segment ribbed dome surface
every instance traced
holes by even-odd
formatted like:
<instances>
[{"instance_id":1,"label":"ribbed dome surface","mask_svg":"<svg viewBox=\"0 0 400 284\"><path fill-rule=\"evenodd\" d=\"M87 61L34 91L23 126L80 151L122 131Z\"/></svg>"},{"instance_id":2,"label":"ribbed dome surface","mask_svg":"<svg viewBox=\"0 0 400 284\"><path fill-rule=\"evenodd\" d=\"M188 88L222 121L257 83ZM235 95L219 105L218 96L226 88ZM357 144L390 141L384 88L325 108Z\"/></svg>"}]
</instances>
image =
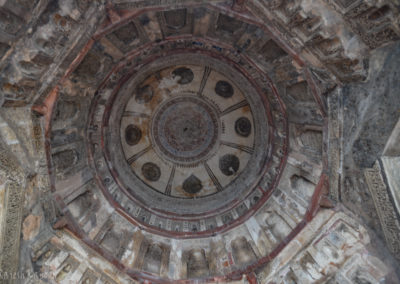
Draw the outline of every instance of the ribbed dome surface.
<instances>
[{"instance_id":1,"label":"ribbed dome surface","mask_svg":"<svg viewBox=\"0 0 400 284\"><path fill-rule=\"evenodd\" d=\"M31 270L36 278L22 281L36 283L39 278L52 283L207 283L239 281L254 283L380 283L394 279L400 250L399 191L399 82L398 78L400 26L398 1L380 0L184 0L3 0L0 4L0 278L5 279L4 270L24 278Z\"/></svg>"}]
</instances>

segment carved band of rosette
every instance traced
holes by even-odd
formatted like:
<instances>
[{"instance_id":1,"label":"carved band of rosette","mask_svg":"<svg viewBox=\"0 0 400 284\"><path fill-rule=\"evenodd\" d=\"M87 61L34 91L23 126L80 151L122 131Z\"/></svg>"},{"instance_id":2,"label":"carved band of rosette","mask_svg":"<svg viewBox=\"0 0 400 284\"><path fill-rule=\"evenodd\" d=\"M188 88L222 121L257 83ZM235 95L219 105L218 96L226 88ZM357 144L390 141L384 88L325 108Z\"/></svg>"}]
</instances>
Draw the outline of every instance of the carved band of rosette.
<instances>
[{"instance_id":1,"label":"carved band of rosette","mask_svg":"<svg viewBox=\"0 0 400 284\"><path fill-rule=\"evenodd\" d=\"M16 161L15 158L10 155L10 151L5 150L0 144L0 171L3 174L0 174L6 180L0 181L4 186L4 195L2 207L0 210L3 210L0 222L0 271L12 275L18 271L20 238L22 219L23 192L24 176L22 170ZM3 283L13 283L11 279L10 280Z\"/></svg>"},{"instance_id":2,"label":"carved band of rosette","mask_svg":"<svg viewBox=\"0 0 400 284\"><path fill-rule=\"evenodd\" d=\"M384 235L389 249L397 259L400 259L400 225L399 218L393 203L393 200L388 190L388 186L384 178L384 174L380 165L378 161L375 163L373 168L364 170L364 174L378 214Z\"/></svg>"}]
</instances>

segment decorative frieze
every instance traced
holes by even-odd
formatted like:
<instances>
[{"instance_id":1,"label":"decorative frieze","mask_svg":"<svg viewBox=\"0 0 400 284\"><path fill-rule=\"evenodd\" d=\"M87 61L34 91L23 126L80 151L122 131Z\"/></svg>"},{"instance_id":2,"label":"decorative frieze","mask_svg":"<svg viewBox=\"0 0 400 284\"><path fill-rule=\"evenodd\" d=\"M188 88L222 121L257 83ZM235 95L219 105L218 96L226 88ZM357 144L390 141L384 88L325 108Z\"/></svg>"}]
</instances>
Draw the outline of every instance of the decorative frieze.
<instances>
[{"instance_id":1,"label":"decorative frieze","mask_svg":"<svg viewBox=\"0 0 400 284\"><path fill-rule=\"evenodd\" d=\"M24 178L21 169L13 157L12 158L6 149L0 148L0 171L4 172L7 179L5 183L5 190L4 207L0 209L4 210L0 216L2 216L2 220L0 220L0 233L0 271L9 273L11 275L15 274L18 270L20 241L20 236L22 220L23 190ZM11 279L5 281L5 283L13 283Z\"/></svg>"},{"instance_id":2,"label":"decorative frieze","mask_svg":"<svg viewBox=\"0 0 400 284\"><path fill-rule=\"evenodd\" d=\"M380 221L387 245L389 249L397 259L400 259L400 225L398 215L396 213L392 198L389 194L387 185L384 179L381 167L377 161L372 168L364 170L364 174L367 181L368 187L373 199Z\"/></svg>"}]
</instances>

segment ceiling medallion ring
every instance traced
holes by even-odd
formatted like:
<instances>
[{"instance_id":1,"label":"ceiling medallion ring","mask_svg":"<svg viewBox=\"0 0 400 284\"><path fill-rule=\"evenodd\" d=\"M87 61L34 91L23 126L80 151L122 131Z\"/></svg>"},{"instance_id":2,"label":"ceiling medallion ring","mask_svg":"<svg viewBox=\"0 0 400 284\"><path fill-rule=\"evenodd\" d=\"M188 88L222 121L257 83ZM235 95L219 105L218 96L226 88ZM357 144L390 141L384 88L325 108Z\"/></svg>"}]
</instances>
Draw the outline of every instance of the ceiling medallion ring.
<instances>
[{"instance_id":1,"label":"ceiling medallion ring","mask_svg":"<svg viewBox=\"0 0 400 284\"><path fill-rule=\"evenodd\" d=\"M183 63L171 62L163 67L151 68L146 76L135 76L120 92L120 110L123 114L120 126L116 125L111 128L120 127L120 138L125 159L135 177L148 188L162 195L186 200L203 198L220 193L242 176L242 181L252 179L251 175L243 175L247 162L254 160L255 144L259 132L258 121L253 118L252 104L236 84L220 72L201 62L192 65ZM166 60L155 60L156 64ZM120 164L120 158L113 163ZM130 183L139 185L136 181Z\"/></svg>"},{"instance_id":2,"label":"ceiling medallion ring","mask_svg":"<svg viewBox=\"0 0 400 284\"><path fill-rule=\"evenodd\" d=\"M221 131L221 124L216 107L203 96L183 94L168 100L157 109L151 119L150 136L153 147L160 157L173 164L182 167L193 167L208 160L215 154L218 149Z\"/></svg>"},{"instance_id":3,"label":"ceiling medallion ring","mask_svg":"<svg viewBox=\"0 0 400 284\"><path fill-rule=\"evenodd\" d=\"M282 151L279 151L280 145L284 145L284 137L280 138L275 131L270 131L275 128L274 124L278 122L277 128L279 129L285 126L279 121L270 121L270 115L266 115L265 118L260 120L260 113L272 107L272 115L281 112L279 101L273 94L269 94L265 97L256 102L252 101L256 96L246 97L251 100L247 102L238 100L233 109L251 108L256 110L256 121L272 123L271 127L263 126L267 128L261 131L259 122L253 125L253 118L249 117L237 116L229 126L236 136L245 140L257 133L269 133L262 141L257 140L253 143L249 143L249 148L241 146L240 152L251 151L250 156L257 157L262 153L266 154L265 150L259 152L259 147L267 145L273 155L278 155L273 161L264 157L259 157L264 161L268 161L269 167L274 170L266 177L261 179L253 175L260 175L261 170L255 170L254 164L244 169L245 172L242 178L235 178L232 183L230 189L230 196L238 196L239 192L237 186L244 183L248 184L247 191L243 200L232 207L227 208L219 202L232 202L226 199L227 195L221 195L221 192L216 192L211 195L200 198L185 198L175 204L179 205L186 204L188 209L187 213L181 213L180 208L177 212L169 211L168 206L163 208L154 207L153 204L146 205L148 199L143 199L143 196L135 196L139 189L136 179L129 179L133 182L120 177L127 176L132 176L132 169L125 166L120 168L121 161L129 157L123 154L115 156L115 151L107 146L109 139L113 140L116 136L127 141L121 143L130 147L145 137L151 138L152 134L142 131L138 131L140 124L135 127L126 125L116 132L116 126L112 121L123 121L126 114L133 111L124 109L132 95L121 101L120 96L116 93L107 91L107 87L102 91L98 93L102 98L99 103L95 108L92 117L93 123L104 122L104 118L100 118L100 113L104 113L107 118L107 127L101 131L101 135L104 139L106 148L102 150L98 148L92 153L94 158L94 165L99 176L102 187L107 197L113 199L112 204L117 204L133 222L138 222L151 231L164 235L184 236L185 238L196 235L201 236L207 236L217 231L226 230L241 220L245 220L251 211L248 210L255 206L259 207L266 200L265 191L270 186L279 174L281 166L280 160ZM186 66L196 69L196 66L204 66L203 58L194 61L188 65L186 60L178 59L185 56L177 54L165 59L157 59L157 64L151 62L155 61L149 61L148 69L142 70L153 70L158 77L163 68L173 65L178 66ZM211 100L208 96L207 103L213 106L218 99L225 100L229 100L230 96L231 88L221 80L217 80L212 83L213 96ZM143 103L153 97L157 93L151 93L147 85L140 85L140 82L144 82L148 79L144 73L138 74L136 82L136 87L131 86L131 90L137 88L142 91L139 95L133 95L135 106L139 102ZM141 165L138 169L141 172L146 172L145 178L149 183L153 183L160 179L164 171L153 166L158 165L158 161L150 161ZM228 167L223 166L227 163L221 162L216 164L219 168L221 175L229 175L237 170L237 163L228 153L225 158L228 160ZM188 178L181 183L182 188L188 184L186 193L195 196L203 191L198 185L198 180L192 178ZM195 73L194 78L199 83L203 73L212 72L213 67L218 71L222 61L213 57L206 60L208 66L212 66L210 71L203 67L200 73ZM152 122L162 106L168 99L163 102L154 105L150 116L147 114L141 117L148 117L148 122L145 123L151 131L154 125L157 125ZM239 84L242 88L250 85L263 83L265 81L248 83L238 76L242 70L238 73L229 73L234 82ZM197 92L180 90L178 93L174 92L174 96L167 96L169 99L188 96L195 96ZM210 203L209 209L200 215L196 213L196 206L201 205ZM143 192L150 196L154 196L152 200L157 201L157 194L156 190L147 191ZM160 204L168 204L172 201L171 197L180 199L180 197L168 196L162 193L165 197L165 202ZM227 110L221 110L219 105L217 105L217 111L220 116L230 112L231 108ZM123 114L120 118L113 116L112 112L119 112ZM110 101L112 105L116 103L122 102L122 106L118 107L109 105ZM104 158L100 158L99 153L106 149ZM182 67L175 67L170 70L171 74ZM226 127L225 122L218 126L221 130ZM264 106L266 100L273 103L268 106ZM89 139L94 142L98 134ZM130 82L125 79L124 82L125 87ZM245 182L245 177L251 175L249 180ZM224 143L232 141L228 139L225 139ZM257 186L251 184L257 180ZM252 151L250 148L252 144L255 147ZM222 143L216 143L217 148ZM115 141L113 145L121 142ZM188 66L194 63L194 67ZM110 86L115 85L111 81ZM111 117L108 113L111 109ZM182 74L186 74L181 69ZM189 79L183 82L191 80L189 75ZM219 91L222 95L217 95ZM201 57L207 57L205 54ZM182 132L185 127L181 128ZM178 80L182 82L182 78ZM220 208L224 208L222 212ZM131 187L135 184L134 188Z\"/></svg>"}]
</instances>

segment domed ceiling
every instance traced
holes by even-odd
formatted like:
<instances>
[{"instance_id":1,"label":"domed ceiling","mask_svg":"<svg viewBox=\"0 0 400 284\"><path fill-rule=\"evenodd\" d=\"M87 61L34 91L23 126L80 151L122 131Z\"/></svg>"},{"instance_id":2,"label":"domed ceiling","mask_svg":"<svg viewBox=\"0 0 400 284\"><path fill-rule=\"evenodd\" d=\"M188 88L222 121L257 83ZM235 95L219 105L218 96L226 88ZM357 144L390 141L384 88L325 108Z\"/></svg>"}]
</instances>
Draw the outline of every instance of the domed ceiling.
<instances>
[{"instance_id":1,"label":"domed ceiling","mask_svg":"<svg viewBox=\"0 0 400 284\"><path fill-rule=\"evenodd\" d=\"M60 75L54 71L56 86L46 81L35 96L34 112L44 115L46 136L45 142L51 191L49 198L55 202L59 216L53 227L57 229L64 228L132 279L158 283L236 280L247 274L265 267L312 219L320 206L331 206L326 197L329 193L328 174L337 174L336 156L329 161L328 128L328 118L326 93L338 84L365 76L365 65L359 58L351 55L350 47L341 44L346 31L336 34L312 13L306 14L296 1L204 1L169 4L164 1L121 1L90 5L85 1L80 1L68 16L58 14L52 20L60 30L72 29L85 9L89 11L85 22L88 26L71 56L56 67L66 72ZM43 65L20 63L24 74L30 74L25 86L17 90L10 82L7 91L22 93L35 85L33 74L51 73L53 69L42 71ZM36 60L43 61L50 45L63 46L62 40L56 41L40 32L34 36L35 45L39 50ZM35 257L36 266L41 268L52 255L41 249ZM5 103L12 106L21 102L9 95ZM287 26L297 37L277 27ZM101 20L98 25L91 17L93 13ZM56 281L61 281L66 277L61 271ZM281 20L278 24L271 20L272 15Z\"/></svg>"},{"instance_id":2,"label":"domed ceiling","mask_svg":"<svg viewBox=\"0 0 400 284\"><path fill-rule=\"evenodd\" d=\"M287 240L302 228L315 212L326 180L323 174L323 149L322 142L324 118L314 83L307 68L270 37L263 25L241 17L234 17L218 6L194 6L177 9L159 9L139 12L119 11L126 16L115 24L111 22L102 27L84 49L79 64L60 87L58 100L52 115L50 148L55 195L68 220L62 224L112 261L124 266L134 278L168 281L175 279L212 279L217 276L233 280L249 269L254 269L272 258ZM126 243L115 237L122 234L142 240L133 254L123 253ZM66 145L61 141L82 135L84 139ZM163 259L169 259L168 265L177 267L168 271ZM143 258L130 264L135 253Z\"/></svg>"},{"instance_id":3,"label":"domed ceiling","mask_svg":"<svg viewBox=\"0 0 400 284\"><path fill-rule=\"evenodd\" d=\"M242 73L222 60L217 60L209 55L186 52L157 58L142 67L137 75L129 78L114 95L110 95L107 101L94 105L91 125L103 124L98 136L91 134L90 143L100 145L104 140L103 158L95 158L94 165L105 189L119 204L124 199L124 211L137 221L168 232L185 232L185 235L194 235L200 230L202 235L214 233L218 228L230 226L240 215L243 219L251 207L260 206L261 202L253 199L253 206L245 206L245 199L256 193L261 178L268 169L267 164L271 157L272 142L269 138L269 124L273 125L269 108L264 98ZM89 153L94 157L98 157L101 150L97 148ZM241 211L236 216L232 215L234 209ZM120 186L117 191L113 186L114 182Z\"/></svg>"}]
</instances>

